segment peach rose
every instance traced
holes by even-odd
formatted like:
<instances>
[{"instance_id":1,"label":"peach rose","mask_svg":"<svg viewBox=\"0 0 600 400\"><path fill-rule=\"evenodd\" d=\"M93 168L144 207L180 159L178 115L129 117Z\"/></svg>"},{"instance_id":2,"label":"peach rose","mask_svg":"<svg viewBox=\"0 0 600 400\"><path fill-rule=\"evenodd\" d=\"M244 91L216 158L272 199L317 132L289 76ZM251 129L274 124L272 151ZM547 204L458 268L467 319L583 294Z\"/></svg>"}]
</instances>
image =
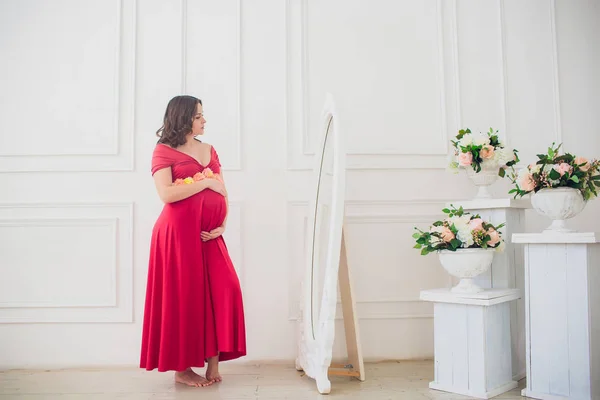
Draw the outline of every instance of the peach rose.
<instances>
[{"instance_id":1,"label":"peach rose","mask_svg":"<svg viewBox=\"0 0 600 400\"><path fill-rule=\"evenodd\" d=\"M482 227L483 221L481 218L475 218L471 220L470 220L468 224L470 229L474 231L478 231L483 230L483 225Z\"/></svg>"},{"instance_id":2,"label":"peach rose","mask_svg":"<svg viewBox=\"0 0 600 400\"><path fill-rule=\"evenodd\" d=\"M487 243L488 246L494 246L498 243L500 242L500 237L499 232L492 228L489 228L487 232L490 237L490 239Z\"/></svg>"},{"instance_id":3,"label":"peach rose","mask_svg":"<svg viewBox=\"0 0 600 400\"><path fill-rule=\"evenodd\" d=\"M205 177L202 172L200 172L196 173L193 177L194 182L195 181L199 181L205 179Z\"/></svg>"},{"instance_id":4,"label":"peach rose","mask_svg":"<svg viewBox=\"0 0 600 400\"><path fill-rule=\"evenodd\" d=\"M480 151L480 156L484 159L489 159L493 158L494 154L494 147L490 145L484 145Z\"/></svg>"},{"instance_id":5,"label":"peach rose","mask_svg":"<svg viewBox=\"0 0 600 400\"><path fill-rule=\"evenodd\" d=\"M561 163L557 165L552 166L554 167L552 168L558 172L559 172L560 176L563 176L566 172L571 173L573 168L572 167L572 166L566 163Z\"/></svg>"},{"instance_id":6,"label":"peach rose","mask_svg":"<svg viewBox=\"0 0 600 400\"><path fill-rule=\"evenodd\" d=\"M459 154L458 159L459 165L464 166L470 166L473 160L473 157L471 152L466 152L468 153L461 153Z\"/></svg>"},{"instance_id":7,"label":"peach rose","mask_svg":"<svg viewBox=\"0 0 600 400\"><path fill-rule=\"evenodd\" d=\"M454 240L455 236L453 232L447 227L443 227L441 231L442 240L446 241L444 242L450 242L453 238Z\"/></svg>"},{"instance_id":8,"label":"peach rose","mask_svg":"<svg viewBox=\"0 0 600 400\"><path fill-rule=\"evenodd\" d=\"M178 179L176 179L173 184L176 185L181 185L185 184L184 180L180 178Z\"/></svg>"},{"instance_id":9,"label":"peach rose","mask_svg":"<svg viewBox=\"0 0 600 400\"><path fill-rule=\"evenodd\" d=\"M213 171L209 168L205 168L202 172L203 175L207 178L213 178L214 176L214 175Z\"/></svg>"},{"instance_id":10,"label":"peach rose","mask_svg":"<svg viewBox=\"0 0 600 400\"><path fill-rule=\"evenodd\" d=\"M535 186L535 182L531 173L523 173L519 180L519 187L523 190L528 192L534 190Z\"/></svg>"},{"instance_id":11,"label":"peach rose","mask_svg":"<svg viewBox=\"0 0 600 400\"><path fill-rule=\"evenodd\" d=\"M579 169L585 172L586 171L588 171L590 167L590 163L589 162L586 158L582 157L576 157L574 161L577 165L580 165ZM585 164L583 165L580 164Z\"/></svg>"}]
</instances>

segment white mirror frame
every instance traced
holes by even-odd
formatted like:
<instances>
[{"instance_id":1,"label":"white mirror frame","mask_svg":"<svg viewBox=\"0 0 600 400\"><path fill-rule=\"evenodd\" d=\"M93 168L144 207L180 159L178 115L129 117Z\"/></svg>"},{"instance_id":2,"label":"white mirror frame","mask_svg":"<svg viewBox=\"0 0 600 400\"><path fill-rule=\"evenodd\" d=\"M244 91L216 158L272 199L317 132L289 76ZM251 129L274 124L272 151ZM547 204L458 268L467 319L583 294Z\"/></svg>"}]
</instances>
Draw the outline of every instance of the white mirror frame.
<instances>
[{"instance_id":1,"label":"white mirror frame","mask_svg":"<svg viewBox=\"0 0 600 400\"><path fill-rule=\"evenodd\" d=\"M313 172L315 185L312 198L309 204L309 221L307 232L305 273L302 285L302 297L300 311L298 356L296 360L296 369L305 371L306 375L316 380L318 391L323 394L329 393L331 389L331 384L328 377L328 372L332 359L332 350L335 333L335 322L337 299L338 276L345 206L345 150L340 132L338 119L332 96L327 94L322 116L322 127L316 153ZM333 190L331 215L328 238L323 290L318 320L313 321L312 302L313 298L313 249L315 237L315 229L317 209L317 192L319 188L320 172L326 140L333 140ZM331 119L334 124L327 134ZM314 275L318 277L318 270Z\"/></svg>"}]
</instances>

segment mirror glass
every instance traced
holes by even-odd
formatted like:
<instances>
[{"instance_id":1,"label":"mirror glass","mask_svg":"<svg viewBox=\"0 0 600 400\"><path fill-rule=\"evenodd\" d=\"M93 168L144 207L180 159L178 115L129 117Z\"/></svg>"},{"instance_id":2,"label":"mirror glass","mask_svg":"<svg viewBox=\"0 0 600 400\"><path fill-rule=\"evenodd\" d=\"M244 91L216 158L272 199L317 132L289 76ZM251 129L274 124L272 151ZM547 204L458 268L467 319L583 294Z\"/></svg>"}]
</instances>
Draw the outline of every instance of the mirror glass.
<instances>
[{"instance_id":1,"label":"mirror glass","mask_svg":"<svg viewBox=\"0 0 600 400\"><path fill-rule=\"evenodd\" d=\"M334 148L335 140L333 136L335 131L333 126L335 122L331 114L325 119L323 146L318 149L317 156L320 160L318 172L318 181L314 214L314 227L311 257L312 261L311 310L312 329L313 339L316 335L318 326L324 287L326 267L332 258L331 249L330 241L332 236L333 222L333 198L334 186L333 182L334 164Z\"/></svg>"}]
</instances>

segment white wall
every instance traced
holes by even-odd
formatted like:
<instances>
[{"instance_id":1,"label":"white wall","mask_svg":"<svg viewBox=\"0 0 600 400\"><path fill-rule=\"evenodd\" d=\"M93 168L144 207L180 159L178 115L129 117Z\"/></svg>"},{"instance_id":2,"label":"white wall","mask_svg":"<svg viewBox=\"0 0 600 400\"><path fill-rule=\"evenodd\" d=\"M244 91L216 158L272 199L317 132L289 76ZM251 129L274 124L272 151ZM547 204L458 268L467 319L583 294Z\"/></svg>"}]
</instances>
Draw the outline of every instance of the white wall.
<instances>
[{"instance_id":1,"label":"white wall","mask_svg":"<svg viewBox=\"0 0 600 400\"><path fill-rule=\"evenodd\" d=\"M302 263L303 232L311 184L310 169L318 119L326 90L334 94L343 131L349 140L347 205L349 250L366 359L396 359L432 357L432 308L418 300L418 290L446 285L449 279L434 257L420 257L411 244L412 226L429 224L446 201L472 196L475 190L465 176L445 173L447 141L460 126L482 131L494 126L527 162L556 140L569 151L590 157L600 155L600 78L595 71L600 59L600 9L597 2L527 1L326 1L300 0L224 1L149 0L77 1L4 0L0 5L0 100L0 338L0 368L135 364L138 360L150 233L160 208L148 167L166 102L175 94L188 93L202 97L208 122L206 140L216 146L224 166L233 208L225 236L241 278L246 308L249 360L293 359L295 355L295 320ZM593 230L600 216L600 203L592 202L572 223L581 230ZM541 230L547 222L528 212L528 231ZM499 196L508 191L508 182L499 182L493 190ZM343 355L343 337L338 337L335 355Z\"/></svg>"}]
</instances>

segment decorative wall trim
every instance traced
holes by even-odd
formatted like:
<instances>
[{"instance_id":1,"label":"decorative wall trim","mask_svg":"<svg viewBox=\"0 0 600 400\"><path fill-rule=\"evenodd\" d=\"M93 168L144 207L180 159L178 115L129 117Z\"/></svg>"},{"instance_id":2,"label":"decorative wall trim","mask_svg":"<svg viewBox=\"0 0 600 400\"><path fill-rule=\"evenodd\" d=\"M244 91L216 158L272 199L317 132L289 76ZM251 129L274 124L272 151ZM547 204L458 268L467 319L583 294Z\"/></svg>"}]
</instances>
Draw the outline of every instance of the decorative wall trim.
<instances>
[{"instance_id":1,"label":"decorative wall trim","mask_svg":"<svg viewBox=\"0 0 600 400\"><path fill-rule=\"evenodd\" d=\"M135 96L135 67L137 11L137 0L116 0L116 6L117 24L115 49L116 53L114 69L115 74L114 85L115 96L114 109L114 128L115 144L110 151L99 151L92 149L88 151L75 153L38 153L16 154L0 153L0 172L46 172L69 171L87 172L92 171L132 171L134 167L134 160L135 112L134 108ZM123 149L123 144L127 144L128 150Z\"/></svg>"},{"instance_id":2,"label":"decorative wall trim","mask_svg":"<svg viewBox=\"0 0 600 400\"><path fill-rule=\"evenodd\" d=\"M133 321L133 203L118 203L106 202L104 203L26 203L0 204L0 226L46 225L55 226L90 226L105 225L114 226L114 262L112 266L114 289L114 301L101 304L3 304L0 308L0 323L129 323Z\"/></svg>"},{"instance_id":3,"label":"decorative wall trim","mask_svg":"<svg viewBox=\"0 0 600 400\"><path fill-rule=\"evenodd\" d=\"M53 302L49 303L37 302L0 302L0 309L7 308L59 308L82 307L88 308L117 307L117 301L118 273L118 259L117 255L118 241L117 233L118 229L118 222L117 218L75 218L71 219L63 218L21 218L17 219L0 219L0 227L76 227L80 228L99 227L107 227L111 228L112 244L111 250L113 263L111 267L110 300L106 302L90 303L57 303Z\"/></svg>"},{"instance_id":4,"label":"decorative wall trim","mask_svg":"<svg viewBox=\"0 0 600 400\"><path fill-rule=\"evenodd\" d=\"M388 224L417 223L429 223L442 217L441 211L437 214L429 210L448 203L444 200L437 201L425 200L423 201L352 201L346 203L346 224ZM427 312L422 312L423 303L418 297L410 296L401 296L397 297L356 299L356 303L359 310L359 319L400 319L433 318L433 312L427 308ZM289 285L289 321L296 321L299 307L294 296L298 295L299 279L303 279L303 273L297 274L290 272ZM298 237L292 237L292 229L297 226L298 221L294 222L290 217L294 209L308 210L309 202L305 201L288 201L287 205L288 225L288 246L297 245ZM290 248L288 252L290 258L289 262L290 268L296 267L294 260L299 255ZM405 209L412 206L425 207L412 212ZM410 309L403 312L397 308L402 304L407 305ZM303 216L303 227L307 226L308 215ZM337 319L341 319L341 308L337 313ZM448 286L452 282L449 275Z\"/></svg>"},{"instance_id":5,"label":"decorative wall trim","mask_svg":"<svg viewBox=\"0 0 600 400\"><path fill-rule=\"evenodd\" d=\"M563 142L562 131L561 111L560 90L560 81L559 70L558 51L556 22L556 0L550 0L550 7L552 39L552 59L553 75L554 79L553 84L554 97L555 127L555 140L557 144Z\"/></svg>"},{"instance_id":6,"label":"decorative wall trim","mask_svg":"<svg viewBox=\"0 0 600 400\"><path fill-rule=\"evenodd\" d=\"M505 34L506 30L505 15L504 3L502 0L498 0L499 14L499 23L500 35L499 33L500 43L499 48L501 53L500 57L501 61L501 69L502 99L501 103L503 123L499 128L500 137L504 139L504 144L508 149L510 146L510 140L507 129L508 121L508 112L509 106L507 101L508 97L507 70L506 47L506 39Z\"/></svg>"},{"instance_id":7,"label":"decorative wall trim","mask_svg":"<svg viewBox=\"0 0 600 400\"><path fill-rule=\"evenodd\" d=\"M237 144L235 161L231 162L228 160L224 161L223 169L226 171L242 171L242 149L241 126L242 117L241 112L241 62L242 40L241 33L242 19L241 0L230 0L235 1L236 7L236 17L237 21L236 26L236 73L234 78L236 83L236 118L235 139ZM188 34L189 36L188 27L188 0L181 0L181 40L182 50L181 83L181 93L187 93L188 87Z\"/></svg>"},{"instance_id":8,"label":"decorative wall trim","mask_svg":"<svg viewBox=\"0 0 600 400\"><path fill-rule=\"evenodd\" d=\"M308 24L307 20L308 0L286 0L286 82L286 106L288 170L310 170L312 159L314 155L313 142L308 130L308 105L309 89L308 62ZM442 0L436 0L436 25L438 36L438 51L439 65L437 77L440 93L439 97L442 117L440 136L443 150L427 154L397 153L348 153L347 158L347 168L352 170L379 169L389 170L421 168L434 169L444 169L447 164L448 122L448 106L446 98L446 86L449 82L445 72L446 59L444 53ZM456 62L451 81L458 82L458 62ZM451 40L456 41L456 16L454 12L454 23L450 26L454 32ZM451 47L456 61L458 48L453 42ZM460 108L458 104L455 111L460 114ZM456 118L460 122L460 115ZM458 95L455 100L459 102Z\"/></svg>"}]
</instances>

